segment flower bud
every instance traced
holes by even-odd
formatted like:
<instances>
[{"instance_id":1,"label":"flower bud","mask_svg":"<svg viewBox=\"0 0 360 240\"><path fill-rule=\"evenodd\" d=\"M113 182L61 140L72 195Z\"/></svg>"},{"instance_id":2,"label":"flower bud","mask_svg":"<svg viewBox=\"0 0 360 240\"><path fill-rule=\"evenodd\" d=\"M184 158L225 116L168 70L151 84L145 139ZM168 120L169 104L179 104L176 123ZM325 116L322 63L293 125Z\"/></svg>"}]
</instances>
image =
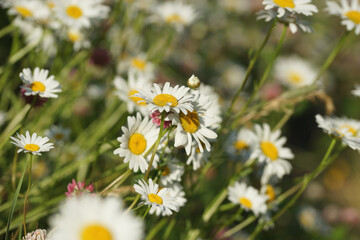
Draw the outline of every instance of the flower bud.
<instances>
[{"instance_id":1,"label":"flower bud","mask_svg":"<svg viewBox=\"0 0 360 240\"><path fill-rule=\"evenodd\" d=\"M201 82L200 82L199 78L193 75L188 79L187 83L188 87L190 87L192 89L197 89L200 85Z\"/></svg>"}]
</instances>

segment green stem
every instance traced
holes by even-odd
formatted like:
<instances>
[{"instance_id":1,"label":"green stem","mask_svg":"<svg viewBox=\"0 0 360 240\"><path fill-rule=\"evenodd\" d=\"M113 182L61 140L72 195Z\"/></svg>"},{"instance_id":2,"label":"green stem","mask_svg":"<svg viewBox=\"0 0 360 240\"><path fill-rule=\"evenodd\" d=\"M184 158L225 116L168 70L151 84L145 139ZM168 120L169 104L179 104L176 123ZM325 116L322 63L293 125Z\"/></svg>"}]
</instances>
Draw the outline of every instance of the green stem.
<instances>
[{"instance_id":1,"label":"green stem","mask_svg":"<svg viewBox=\"0 0 360 240\"><path fill-rule=\"evenodd\" d=\"M148 206L148 207L144 214L142 218L142 220L144 220L148 213L150 209L150 206Z\"/></svg>"},{"instance_id":2,"label":"green stem","mask_svg":"<svg viewBox=\"0 0 360 240\"><path fill-rule=\"evenodd\" d=\"M257 217L253 215L253 216L248 217L248 218L239 224L225 232L223 235L224 239L225 238L229 237L233 235L242 229L250 224L255 221Z\"/></svg>"},{"instance_id":3,"label":"green stem","mask_svg":"<svg viewBox=\"0 0 360 240\"><path fill-rule=\"evenodd\" d=\"M119 182L123 180L128 178L131 174L132 170L130 169L128 169L128 170L117 178L112 182L103 190L98 194L103 196L109 189L110 189Z\"/></svg>"},{"instance_id":4,"label":"green stem","mask_svg":"<svg viewBox=\"0 0 360 240\"><path fill-rule=\"evenodd\" d=\"M229 108L225 116L225 120L230 117L232 110L236 101L240 94L243 90L250 76L250 74L256 62L269 39L270 36L275 26L276 26L277 20L275 19L272 23L272 24L267 33L267 34L264 39L258 50L256 52L253 58L251 59L244 78L242 83L240 87L235 94L232 100Z\"/></svg>"},{"instance_id":5,"label":"green stem","mask_svg":"<svg viewBox=\"0 0 360 240\"><path fill-rule=\"evenodd\" d=\"M17 28L13 25L11 24L5 27L0 30L0 38L1 38L9 33L10 33Z\"/></svg>"},{"instance_id":6,"label":"green stem","mask_svg":"<svg viewBox=\"0 0 360 240\"><path fill-rule=\"evenodd\" d=\"M297 193L270 221L266 222L263 223L257 226L254 232L250 235L249 240L253 240L263 229L271 224L275 221L292 206L294 205L296 201L302 194L307 187L309 183L323 171L331 162L329 159L331 153L333 149L336 144L336 139L333 139L328 148L326 153L323 158L319 166L311 174L304 177L300 190Z\"/></svg>"},{"instance_id":7,"label":"green stem","mask_svg":"<svg viewBox=\"0 0 360 240\"><path fill-rule=\"evenodd\" d=\"M29 172L28 185L24 200L23 213L23 219L24 235L28 234L27 233L26 228L26 206L28 195L31 187L32 165L32 161L33 155L32 153L28 153L30 154L29 159L28 165L29 167Z\"/></svg>"}]
</instances>

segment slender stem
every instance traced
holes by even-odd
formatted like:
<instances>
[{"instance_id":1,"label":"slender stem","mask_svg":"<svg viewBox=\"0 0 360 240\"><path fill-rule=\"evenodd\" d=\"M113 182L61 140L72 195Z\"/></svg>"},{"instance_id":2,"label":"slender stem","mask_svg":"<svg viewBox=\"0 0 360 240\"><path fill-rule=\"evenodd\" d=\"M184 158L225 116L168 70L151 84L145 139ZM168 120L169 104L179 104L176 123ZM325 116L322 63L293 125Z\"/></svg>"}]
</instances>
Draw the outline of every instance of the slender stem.
<instances>
[{"instance_id":1,"label":"slender stem","mask_svg":"<svg viewBox=\"0 0 360 240\"><path fill-rule=\"evenodd\" d=\"M148 213L150 209L150 206L148 206L148 207L142 218L142 220L144 220Z\"/></svg>"},{"instance_id":2,"label":"slender stem","mask_svg":"<svg viewBox=\"0 0 360 240\"><path fill-rule=\"evenodd\" d=\"M137 195L132 203L126 211L127 212L129 212L135 205L140 198L140 196L142 195L138 194Z\"/></svg>"},{"instance_id":3,"label":"slender stem","mask_svg":"<svg viewBox=\"0 0 360 240\"><path fill-rule=\"evenodd\" d=\"M231 113L237 98L238 98L239 95L244 88L249 78L251 72L260 54L264 48L269 39L270 36L275 26L276 26L277 20L275 19L272 23L272 24L268 31L266 36L265 36L264 40L259 48L256 52L253 58L251 59L244 78L242 83L240 87L235 94L232 100L229 108L226 114L226 118L230 116Z\"/></svg>"},{"instance_id":4,"label":"slender stem","mask_svg":"<svg viewBox=\"0 0 360 240\"><path fill-rule=\"evenodd\" d=\"M328 148L326 153L323 158L320 164L311 174L304 177L301 188L300 189L297 193L271 220L267 222L265 222L257 226L254 232L250 235L249 240L253 240L264 228L275 221L292 206L294 205L296 201L302 194L307 187L309 183L323 171L331 162L329 159L331 153L333 149L336 144L336 139L333 139Z\"/></svg>"},{"instance_id":5,"label":"slender stem","mask_svg":"<svg viewBox=\"0 0 360 240\"><path fill-rule=\"evenodd\" d=\"M248 217L248 218L239 224L225 232L223 235L224 238L229 237L233 235L242 229L250 224L255 221L257 217L253 215L253 216Z\"/></svg>"},{"instance_id":6,"label":"slender stem","mask_svg":"<svg viewBox=\"0 0 360 240\"><path fill-rule=\"evenodd\" d=\"M13 25L11 24L5 27L0 30L0 38L1 38L9 33L10 33L17 28Z\"/></svg>"},{"instance_id":7,"label":"slender stem","mask_svg":"<svg viewBox=\"0 0 360 240\"><path fill-rule=\"evenodd\" d=\"M250 97L247 101L245 105L243 107L240 112L240 116L244 113L248 106L250 105L260 89L265 82L269 75L275 62L275 61L279 54L282 46L285 39L286 34L288 27L286 26L284 26L281 37L278 44L276 49L272 57L270 62L262 76L261 80L259 82L255 87L255 88L252 92Z\"/></svg>"},{"instance_id":8,"label":"slender stem","mask_svg":"<svg viewBox=\"0 0 360 240\"><path fill-rule=\"evenodd\" d=\"M130 175L131 173L131 169L128 169L128 170L117 178L112 182L104 189L99 193L99 194L103 196L106 192L119 182L123 180L123 179L127 179Z\"/></svg>"},{"instance_id":9,"label":"slender stem","mask_svg":"<svg viewBox=\"0 0 360 240\"><path fill-rule=\"evenodd\" d=\"M28 165L29 167L29 172L28 185L27 190L25 196L23 210L23 219L24 235L28 234L27 233L26 228L26 206L27 200L31 185L32 167L32 161L33 155L32 153L28 153L30 154L29 159Z\"/></svg>"}]
</instances>

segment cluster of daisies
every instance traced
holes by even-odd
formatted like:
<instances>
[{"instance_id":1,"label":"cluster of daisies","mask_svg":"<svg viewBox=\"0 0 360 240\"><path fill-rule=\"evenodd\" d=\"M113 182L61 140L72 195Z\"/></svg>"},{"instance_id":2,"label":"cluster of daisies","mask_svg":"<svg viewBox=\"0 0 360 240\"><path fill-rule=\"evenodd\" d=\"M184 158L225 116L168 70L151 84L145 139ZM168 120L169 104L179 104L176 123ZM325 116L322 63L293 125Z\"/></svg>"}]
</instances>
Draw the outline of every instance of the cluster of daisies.
<instances>
[{"instance_id":1,"label":"cluster of daisies","mask_svg":"<svg viewBox=\"0 0 360 240\"><path fill-rule=\"evenodd\" d=\"M317 7L313 4L311 0L306 1L300 0L263 0L263 4L265 7L264 11L258 12L258 19L263 19L268 22L274 19L276 19L280 22L288 25L292 33L296 33L299 27L303 32L313 32L309 22L303 20L301 16L310 16L318 12ZM341 5L337 2L333 1L326 1L327 6L325 10L330 14L339 16L342 19L341 24L346 26L346 30L350 31L354 29L356 34L359 35L360 33L360 6L358 0L341 0Z\"/></svg>"}]
</instances>

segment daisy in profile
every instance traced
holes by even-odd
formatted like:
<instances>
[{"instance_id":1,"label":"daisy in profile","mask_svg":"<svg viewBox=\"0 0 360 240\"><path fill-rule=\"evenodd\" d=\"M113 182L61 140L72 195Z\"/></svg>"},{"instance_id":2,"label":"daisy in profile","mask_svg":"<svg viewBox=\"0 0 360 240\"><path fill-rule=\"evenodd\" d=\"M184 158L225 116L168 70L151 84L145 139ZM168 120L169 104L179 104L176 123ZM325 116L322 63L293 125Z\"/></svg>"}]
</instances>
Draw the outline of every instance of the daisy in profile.
<instances>
[{"instance_id":1,"label":"daisy in profile","mask_svg":"<svg viewBox=\"0 0 360 240\"><path fill-rule=\"evenodd\" d=\"M214 130L218 129L222 120L221 114L222 115L220 102L220 98L213 87L208 85L203 84L202 83L198 89L198 90L202 96L206 96L209 98L210 106L208 107L207 114L209 117L214 119L214 121L211 125L211 128Z\"/></svg>"},{"instance_id":2,"label":"daisy in profile","mask_svg":"<svg viewBox=\"0 0 360 240\"><path fill-rule=\"evenodd\" d=\"M13 137L9 137L14 141L10 143L12 143L18 147L19 148L18 153L22 152L27 153L31 153L34 155L41 155L41 152L46 152L50 151L50 149L54 148L52 143L48 143L49 139L47 137L43 137L39 136L35 133L34 132L31 136L29 132L30 131L26 131L25 136L18 133L17 134L17 138Z\"/></svg>"},{"instance_id":3,"label":"daisy in profile","mask_svg":"<svg viewBox=\"0 0 360 240\"><path fill-rule=\"evenodd\" d=\"M251 210L257 217L260 214L265 214L267 210L266 200L267 201L268 200L268 196L259 193L259 191L251 186L248 186L244 183L235 182L234 186L229 186L228 189L228 197L229 201L235 204L240 204L241 208L242 208L247 211Z\"/></svg>"},{"instance_id":4,"label":"daisy in profile","mask_svg":"<svg viewBox=\"0 0 360 240\"><path fill-rule=\"evenodd\" d=\"M274 72L275 78L279 80L282 84L288 87L293 89L313 84L316 79L318 71L314 68L312 66L309 62L305 61L300 58L295 56L289 57L282 57L277 59L274 68Z\"/></svg>"},{"instance_id":5,"label":"daisy in profile","mask_svg":"<svg viewBox=\"0 0 360 240\"><path fill-rule=\"evenodd\" d=\"M290 163L285 159L293 159L294 157L292 151L288 148L283 147L286 141L286 137L280 137L281 131L279 130L272 132L268 124L264 123L263 126L256 124L255 126L256 140L254 144L254 149L250 157L252 159L257 158L260 163L265 163L265 165L262 178L265 183L271 176L275 175L279 178L282 178L284 175L289 174L292 168Z\"/></svg>"},{"instance_id":6,"label":"daisy in profile","mask_svg":"<svg viewBox=\"0 0 360 240\"><path fill-rule=\"evenodd\" d=\"M351 3L345 0L342 0L340 5L336 2L332 1L328 1L326 2L327 6L326 10L332 15L336 15L341 17L342 21L341 22L342 25L345 25L347 30L350 31L354 29L355 29L355 34L358 35L360 34L360 6L358 0L351 0Z\"/></svg>"},{"instance_id":7,"label":"daisy in profile","mask_svg":"<svg viewBox=\"0 0 360 240\"><path fill-rule=\"evenodd\" d=\"M352 92L354 96L358 96L359 98L360 94L360 85L357 85L356 87Z\"/></svg>"},{"instance_id":8,"label":"daisy in profile","mask_svg":"<svg viewBox=\"0 0 360 240\"><path fill-rule=\"evenodd\" d=\"M127 109L129 113L133 113L138 110L143 116L149 116L149 111L147 105L144 99L132 95L139 93L136 89L143 88L148 88L151 86L149 81L141 75L137 74L133 71L128 71L128 81L119 76L115 77L113 83L115 87L115 94L123 101L127 104Z\"/></svg>"},{"instance_id":9,"label":"daisy in profile","mask_svg":"<svg viewBox=\"0 0 360 240\"><path fill-rule=\"evenodd\" d=\"M324 132L334 137L339 139L346 145L355 150L360 151L360 121L346 118L327 117L323 117L317 113L316 118L316 122L318 123L318 127L322 128Z\"/></svg>"},{"instance_id":10,"label":"daisy in profile","mask_svg":"<svg viewBox=\"0 0 360 240\"><path fill-rule=\"evenodd\" d=\"M292 13L302 14L306 16L310 16L314 14L312 13L317 13L318 11L317 7L315 5L311 4L311 0L263 0L263 5L265 5L265 10L269 10L275 8L277 8L277 17L281 17L285 15L286 11L288 11Z\"/></svg>"},{"instance_id":11,"label":"daisy in profile","mask_svg":"<svg viewBox=\"0 0 360 240\"><path fill-rule=\"evenodd\" d=\"M170 185L165 186L169 189L169 195L174 198L176 198L176 200L179 204L179 208L180 207L184 206L187 201L186 196L185 198L185 193L181 184L175 182Z\"/></svg>"},{"instance_id":12,"label":"daisy in profile","mask_svg":"<svg viewBox=\"0 0 360 240\"><path fill-rule=\"evenodd\" d=\"M159 131L148 117L142 118L139 112L136 117L128 116L127 121L128 127L122 126L123 135L117 139L120 143L120 147L113 152L123 158L125 163L129 162L129 168L134 170L136 173L139 169L144 174L148 167L148 163L147 159L149 158L151 154L145 155L156 141L158 137ZM154 167L157 167L156 161L158 160L157 156L155 155Z\"/></svg>"},{"instance_id":13,"label":"daisy in profile","mask_svg":"<svg viewBox=\"0 0 360 240\"><path fill-rule=\"evenodd\" d=\"M5 4L4 6L9 8L8 13L10 15L15 15L20 16L25 19L29 19L42 21L48 18L50 14L50 11L48 7L42 2L44 1L34 0L4 0Z\"/></svg>"},{"instance_id":14,"label":"daisy in profile","mask_svg":"<svg viewBox=\"0 0 360 240\"><path fill-rule=\"evenodd\" d=\"M45 229L38 229L36 230L26 234L27 235L23 237L22 240L49 240L48 236L47 238L47 233Z\"/></svg>"},{"instance_id":15,"label":"daisy in profile","mask_svg":"<svg viewBox=\"0 0 360 240\"><path fill-rule=\"evenodd\" d=\"M183 86L176 85L175 87L171 87L169 82L166 82L162 90L159 85L155 83L153 84L153 88L141 88L135 89L140 93L135 93L132 97L138 97L144 99L151 113L157 110L161 113L164 111L167 112L173 112L180 113L180 111L185 114L189 111L193 111L192 100L194 97L193 95L188 93L190 88Z\"/></svg>"},{"instance_id":16,"label":"daisy in profile","mask_svg":"<svg viewBox=\"0 0 360 240\"><path fill-rule=\"evenodd\" d=\"M158 184L154 183L150 178L148 184L143 180L139 180L134 186L135 191L140 194L142 199L142 203L150 207L149 213L158 215L167 216L172 215L172 211L177 212L180 204L175 197L171 197L169 193L169 188L159 188Z\"/></svg>"},{"instance_id":17,"label":"daisy in profile","mask_svg":"<svg viewBox=\"0 0 360 240\"><path fill-rule=\"evenodd\" d=\"M66 25L70 27L77 28L88 28L91 26L92 22L97 20L106 18L110 10L109 7L104 5L102 0L62 0L56 2L54 9L55 13L60 20Z\"/></svg>"},{"instance_id":18,"label":"daisy in profile","mask_svg":"<svg viewBox=\"0 0 360 240\"><path fill-rule=\"evenodd\" d=\"M111 197L101 198L98 196L83 195L81 196L67 199L60 207L59 213L50 219L50 226L52 229L51 240L80 240L92 240L96 239L100 240L112 240L125 239L140 240L144 238L144 224L137 218L130 213L125 212L121 201L117 198Z\"/></svg>"},{"instance_id":19,"label":"daisy in profile","mask_svg":"<svg viewBox=\"0 0 360 240\"><path fill-rule=\"evenodd\" d=\"M200 152L203 152L205 147L207 151L210 151L211 147L209 140L217 139L217 134L209 128L217 121L208 115L207 114L208 109L211 104L208 97L204 96L197 92L197 95L194 94L192 105L193 105L193 111L188 111L185 115L182 111L180 114L171 114L167 117L172 120L174 125L177 125L175 137L174 147L184 146L186 151L187 155L190 155L192 144L193 139L197 142L197 146Z\"/></svg>"},{"instance_id":20,"label":"daisy in profile","mask_svg":"<svg viewBox=\"0 0 360 240\"><path fill-rule=\"evenodd\" d=\"M193 141L192 143L191 150L186 162L187 165L192 165L194 171L195 171L205 164L205 163L209 161L210 153L210 152L206 150L206 148L203 149L203 152L201 152L198 146L196 141Z\"/></svg>"},{"instance_id":21,"label":"daisy in profile","mask_svg":"<svg viewBox=\"0 0 360 240\"><path fill-rule=\"evenodd\" d=\"M181 1L173 1L171 2L165 2L160 4L156 7L154 12L157 17L161 20L167 24L174 26L176 30L181 31L184 27L189 25L195 20L197 16L196 12L192 6L184 3Z\"/></svg>"},{"instance_id":22,"label":"daisy in profile","mask_svg":"<svg viewBox=\"0 0 360 240\"><path fill-rule=\"evenodd\" d=\"M226 149L229 154L235 158L239 156L243 157L246 160L250 157L251 151L256 140L256 136L255 135L250 129L246 128L242 128L239 132L235 133L235 132L231 134L228 140L226 145Z\"/></svg>"},{"instance_id":23,"label":"daisy in profile","mask_svg":"<svg viewBox=\"0 0 360 240\"><path fill-rule=\"evenodd\" d=\"M181 182L181 178L184 172L184 167L178 164L177 165L175 161L171 162L170 161L167 165L162 168L162 171L160 181L161 184L166 186L175 182Z\"/></svg>"},{"instance_id":24,"label":"daisy in profile","mask_svg":"<svg viewBox=\"0 0 360 240\"><path fill-rule=\"evenodd\" d=\"M38 95L42 98L56 98L58 97L57 93L61 92L60 83L55 80L53 75L48 77L49 71L44 69L41 69L37 67L32 74L31 70L29 68L23 69L19 76L25 85L20 87L25 90L24 94L27 96L34 95Z\"/></svg>"}]
</instances>

